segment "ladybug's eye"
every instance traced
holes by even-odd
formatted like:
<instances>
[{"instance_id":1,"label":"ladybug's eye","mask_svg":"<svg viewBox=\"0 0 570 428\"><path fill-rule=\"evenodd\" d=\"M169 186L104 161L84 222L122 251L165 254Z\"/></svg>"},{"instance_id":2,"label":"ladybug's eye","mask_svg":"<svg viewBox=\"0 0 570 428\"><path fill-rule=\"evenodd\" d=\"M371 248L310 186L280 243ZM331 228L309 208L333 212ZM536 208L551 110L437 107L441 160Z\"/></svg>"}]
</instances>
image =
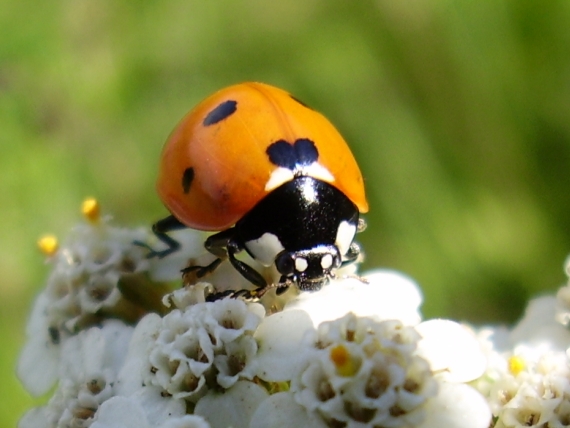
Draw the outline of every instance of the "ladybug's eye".
<instances>
[{"instance_id":1,"label":"ladybug's eye","mask_svg":"<svg viewBox=\"0 0 570 428\"><path fill-rule=\"evenodd\" d=\"M275 264L277 269L280 273L285 275L293 273L295 264L293 259L289 253L284 252L276 257Z\"/></svg>"}]
</instances>

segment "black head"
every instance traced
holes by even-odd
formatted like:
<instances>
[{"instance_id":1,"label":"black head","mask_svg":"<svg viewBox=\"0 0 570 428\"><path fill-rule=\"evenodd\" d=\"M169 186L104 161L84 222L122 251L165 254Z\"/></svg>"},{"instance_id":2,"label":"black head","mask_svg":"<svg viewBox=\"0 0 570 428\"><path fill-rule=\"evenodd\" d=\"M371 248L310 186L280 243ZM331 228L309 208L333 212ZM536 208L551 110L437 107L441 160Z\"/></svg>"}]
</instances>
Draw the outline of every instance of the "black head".
<instances>
[{"instance_id":1,"label":"black head","mask_svg":"<svg viewBox=\"0 0 570 428\"><path fill-rule=\"evenodd\" d=\"M341 263L341 256L338 248L334 245L322 245L317 247L305 250L287 252L283 251L275 258L275 265L282 276L280 282L295 284L301 291L317 291L327 284L334 275L334 271L340 267Z\"/></svg>"}]
</instances>

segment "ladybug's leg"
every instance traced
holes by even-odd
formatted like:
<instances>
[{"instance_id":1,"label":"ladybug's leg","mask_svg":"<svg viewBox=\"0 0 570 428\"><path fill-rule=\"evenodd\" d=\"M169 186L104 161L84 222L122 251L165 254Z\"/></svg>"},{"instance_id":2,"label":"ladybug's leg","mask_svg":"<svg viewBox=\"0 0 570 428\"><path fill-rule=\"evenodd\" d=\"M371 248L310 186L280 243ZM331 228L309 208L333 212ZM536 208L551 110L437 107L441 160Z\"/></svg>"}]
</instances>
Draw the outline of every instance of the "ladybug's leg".
<instances>
[{"instance_id":1,"label":"ladybug's leg","mask_svg":"<svg viewBox=\"0 0 570 428\"><path fill-rule=\"evenodd\" d=\"M172 215L169 216L154 223L152 227L152 231L159 240L168 246L165 250L155 250L147 244L140 241L133 241L135 245L147 248L149 251L146 258L153 258L155 257L162 258L176 251L180 248L180 243L166 233L176 230L183 229L187 227Z\"/></svg>"},{"instance_id":2,"label":"ladybug's leg","mask_svg":"<svg viewBox=\"0 0 570 428\"><path fill-rule=\"evenodd\" d=\"M361 255L361 251L359 245L353 242L350 246L348 251L343 257L343 259L341 263L341 267L343 267L348 265L357 261L358 257Z\"/></svg>"},{"instance_id":3,"label":"ladybug's leg","mask_svg":"<svg viewBox=\"0 0 570 428\"><path fill-rule=\"evenodd\" d=\"M243 250L243 247L238 244L234 238L235 228L231 228L210 236L205 242L205 247L209 252L218 257L213 262L206 266L191 266L182 270L184 274L194 271L198 279L214 271L220 265L227 257L235 269L245 278L259 288L268 286L262 275L258 273L255 269L243 262L237 259L235 255Z\"/></svg>"},{"instance_id":4,"label":"ladybug's leg","mask_svg":"<svg viewBox=\"0 0 570 428\"><path fill-rule=\"evenodd\" d=\"M221 260L228 258L235 269L246 279L258 287L266 287L267 283L261 274L260 274L253 268L240 260L236 259L235 255L243 250L243 247L234 238L235 232L235 228L231 228L210 236L205 243L205 248L211 253L217 256ZM214 269L218 266L216 265Z\"/></svg>"},{"instance_id":5,"label":"ladybug's leg","mask_svg":"<svg viewBox=\"0 0 570 428\"><path fill-rule=\"evenodd\" d=\"M228 229L210 236L206 240L204 244L205 248L211 253L218 257L212 262L205 266L190 266L183 269L182 270L183 275L186 275L192 271L198 279L203 277L212 272L229 256L226 248L234 233L234 228Z\"/></svg>"},{"instance_id":6,"label":"ladybug's leg","mask_svg":"<svg viewBox=\"0 0 570 428\"><path fill-rule=\"evenodd\" d=\"M245 278L256 286L256 290L249 290L245 289L237 290L226 290L223 292L210 294L207 298L207 301L214 301L226 297L236 298L242 297L248 300L257 300L270 288L262 275L249 265L237 259L235 255L243 250L243 247L234 240L234 229L232 228L210 236L205 243L206 250L219 257L209 265L202 267L190 267L183 270L185 273L191 270L196 270L198 278L215 270L224 259L228 258L234 268Z\"/></svg>"},{"instance_id":7,"label":"ladybug's leg","mask_svg":"<svg viewBox=\"0 0 570 428\"><path fill-rule=\"evenodd\" d=\"M277 283L276 295L279 296L286 292L293 283L293 281L288 276L284 275L280 277L280 280L278 284Z\"/></svg>"},{"instance_id":8,"label":"ladybug's leg","mask_svg":"<svg viewBox=\"0 0 570 428\"><path fill-rule=\"evenodd\" d=\"M223 260L217 257L213 262L205 266L190 266L186 267L181 270L183 276L187 280L186 276L191 272L194 272L195 278L199 279L216 270Z\"/></svg>"},{"instance_id":9,"label":"ladybug's leg","mask_svg":"<svg viewBox=\"0 0 570 428\"><path fill-rule=\"evenodd\" d=\"M367 228L367 224L364 218L359 218L358 220L356 233L357 232L358 233L362 232Z\"/></svg>"},{"instance_id":10,"label":"ladybug's leg","mask_svg":"<svg viewBox=\"0 0 570 428\"><path fill-rule=\"evenodd\" d=\"M242 276L255 285L259 288L267 288L267 283L263 276L253 268L247 264L235 258L235 254L243 250L243 248L231 239L228 243L227 248L228 256L230 261L234 267Z\"/></svg>"}]
</instances>

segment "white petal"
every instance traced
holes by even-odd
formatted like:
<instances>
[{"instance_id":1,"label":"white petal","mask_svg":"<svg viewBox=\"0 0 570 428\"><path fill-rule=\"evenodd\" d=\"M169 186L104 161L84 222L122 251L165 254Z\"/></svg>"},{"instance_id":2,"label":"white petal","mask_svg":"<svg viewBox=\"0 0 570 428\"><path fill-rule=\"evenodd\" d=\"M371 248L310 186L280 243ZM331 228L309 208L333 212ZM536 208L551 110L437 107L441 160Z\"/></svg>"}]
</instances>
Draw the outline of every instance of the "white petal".
<instances>
[{"instance_id":1,"label":"white petal","mask_svg":"<svg viewBox=\"0 0 570 428\"><path fill-rule=\"evenodd\" d=\"M18 423L18 428L50 428L53 426L52 421L48 418L47 411L47 407L37 407L30 410L25 413Z\"/></svg>"},{"instance_id":2,"label":"white petal","mask_svg":"<svg viewBox=\"0 0 570 428\"><path fill-rule=\"evenodd\" d=\"M265 389L253 383L245 381L239 381L231 388L222 394L212 391L198 401L194 413L202 416L214 427L222 427L243 428L248 427L252 416L261 402L267 398L268 394Z\"/></svg>"},{"instance_id":3,"label":"white petal","mask_svg":"<svg viewBox=\"0 0 570 428\"><path fill-rule=\"evenodd\" d=\"M117 385L117 393L120 395L130 395L138 391L150 374L149 352L154 342L154 337L161 325L161 318L156 314L148 314L139 321L133 333L123 367L119 373Z\"/></svg>"},{"instance_id":4,"label":"white petal","mask_svg":"<svg viewBox=\"0 0 570 428\"><path fill-rule=\"evenodd\" d=\"M250 428L326 428L327 426L321 419L312 414L308 414L305 409L294 401L292 394L285 392L272 395L261 403L254 414L251 421Z\"/></svg>"},{"instance_id":5,"label":"white petal","mask_svg":"<svg viewBox=\"0 0 570 428\"><path fill-rule=\"evenodd\" d=\"M510 336L511 344L515 345L523 343L533 346L558 351L566 350L570 345L570 331L562 325L555 319L557 302L555 297L551 296L543 296L530 301L523 317L513 329Z\"/></svg>"},{"instance_id":6,"label":"white petal","mask_svg":"<svg viewBox=\"0 0 570 428\"><path fill-rule=\"evenodd\" d=\"M183 417L177 418L171 418L164 423L158 428L210 428L211 426L201 416L195 415L184 415Z\"/></svg>"},{"instance_id":7,"label":"white petal","mask_svg":"<svg viewBox=\"0 0 570 428\"><path fill-rule=\"evenodd\" d=\"M100 327L93 327L78 334L68 339L63 343L60 364L60 377L77 380L82 379L95 373L101 373L104 369L115 376L122 366L125 357L128 344L134 328L125 325L121 322L116 320L108 320Z\"/></svg>"},{"instance_id":8,"label":"white petal","mask_svg":"<svg viewBox=\"0 0 570 428\"><path fill-rule=\"evenodd\" d=\"M406 276L390 271L377 271L364 278L368 283L352 278L333 281L317 293L302 293L285 305L285 310L298 309L306 311L311 317L315 326L323 322L338 319L351 312L359 316L371 316L378 320L395 319L401 320L405 325L414 325L422 321L418 309L421 302L421 296L418 286Z\"/></svg>"},{"instance_id":9,"label":"white petal","mask_svg":"<svg viewBox=\"0 0 570 428\"><path fill-rule=\"evenodd\" d=\"M96 416L96 420L91 426L91 428L151 428L142 406L134 400L126 397L113 397L103 403L99 409Z\"/></svg>"},{"instance_id":10,"label":"white petal","mask_svg":"<svg viewBox=\"0 0 570 428\"><path fill-rule=\"evenodd\" d=\"M310 331L315 331L312 322L307 312L299 310L291 310L284 312L276 313L264 319L255 333L255 338L258 342L259 346L257 358L257 374L261 379L271 382L279 382L289 380L302 369L303 363L307 358L308 349L300 347L303 337Z\"/></svg>"},{"instance_id":11,"label":"white petal","mask_svg":"<svg viewBox=\"0 0 570 428\"><path fill-rule=\"evenodd\" d=\"M26 327L26 332L28 339L20 355L17 365L17 375L25 388L29 392L34 396L39 396L45 393L53 386L57 379L58 373L58 361L60 354L61 348L59 344L53 342L49 334L47 313L49 305L51 301L46 292L46 290L39 294L34 303L30 318Z\"/></svg>"},{"instance_id":12,"label":"white petal","mask_svg":"<svg viewBox=\"0 0 570 428\"><path fill-rule=\"evenodd\" d=\"M488 428L491 420L491 412L489 406L482 395L470 386L463 384L455 384L442 382L437 396L429 400L426 404L427 418L418 428Z\"/></svg>"},{"instance_id":13,"label":"white petal","mask_svg":"<svg viewBox=\"0 0 570 428\"><path fill-rule=\"evenodd\" d=\"M451 382L468 382L481 376L485 371L487 360L475 335L465 327L453 321L440 319L425 321L417 326L416 330L421 334L422 338L418 343L418 354L428 360L433 371L437 373L440 378Z\"/></svg>"},{"instance_id":14,"label":"white petal","mask_svg":"<svg viewBox=\"0 0 570 428\"><path fill-rule=\"evenodd\" d=\"M25 389L34 396L39 396L47 392L53 386L57 379L60 370L58 370L61 347L52 343L46 328L44 334L36 334L25 344L17 364L17 374Z\"/></svg>"},{"instance_id":15,"label":"white petal","mask_svg":"<svg viewBox=\"0 0 570 428\"><path fill-rule=\"evenodd\" d=\"M149 273L153 281L170 281L180 279L181 275L180 271L188 265L188 259L197 258L205 253L204 245L205 236L203 233L190 229L182 229L184 230L174 231L168 234L181 245L180 249L164 258L154 258L150 259ZM156 250L162 250L163 243L155 242L150 245Z\"/></svg>"},{"instance_id":16,"label":"white petal","mask_svg":"<svg viewBox=\"0 0 570 428\"><path fill-rule=\"evenodd\" d=\"M138 402L140 407L144 409L144 412L149 423L153 428L172 417L182 417L186 412L186 403L181 399L176 399L168 396L164 397L162 393L162 389L158 387L143 387L129 398Z\"/></svg>"}]
</instances>

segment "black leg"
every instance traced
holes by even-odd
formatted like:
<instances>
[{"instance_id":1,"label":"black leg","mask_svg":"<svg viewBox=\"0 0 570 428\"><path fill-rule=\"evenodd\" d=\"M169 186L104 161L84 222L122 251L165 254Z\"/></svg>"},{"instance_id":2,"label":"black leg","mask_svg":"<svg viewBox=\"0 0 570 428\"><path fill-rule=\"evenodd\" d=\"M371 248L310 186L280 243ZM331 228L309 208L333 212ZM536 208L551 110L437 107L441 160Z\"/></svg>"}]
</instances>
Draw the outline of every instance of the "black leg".
<instances>
[{"instance_id":1,"label":"black leg","mask_svg":"<svg viewBox=\"0 0 570 428\"><path fill-rule=\"evenodd\" d=\"M194 271L196 272L196 277L200 278L214 271L220 265L223 260L228 259L236 270L245 278L259 288L265 288L267 284L263 276L250 266L236 258L235 255L244 249L234 240L235 228L231 228L215 234L208 237L204 244L206 249L218 258L206 266L191 266L182 270L183 274L187 274ZM243 290L222 293L218 298L224 297L230 295L237 297L236 293Z\"/></svg>"},{"instance_id":2,"label":"black leg","mask_svg":"<svg viewBox=\"0 0 570 428\"><path fill-rule=\"evenodd\" d=\"M205 248L211 253L217 257L214 261L205 266L189 266L181 270L184 277L193 272L197 280L215 271L218 267L228 256L227 247L234 234L234 228L228 229L210 236L206 240L204 244ZM186 281L189 278L185 278Z\"/></svg>"},{"instance_id":3,"label":"black leg","mask_svg":"<svg viewBox=\"0 0 570 428\"><path fill-rule=\"evenodd\" d=\"M176 218L171 215L154 223L151 230L160 241L167 245L167 248L163 250L155 250L146 243L139 241L133 241L134 244L148 249L149 251L146 258L153 258L155 257L162 258L167 256L180 249L180 243L166 233L176 230L183 229L187 227Z\"/></svg>"},{"instance_id":4,"label":"black leg","mask_svg":"<svg viewBox=\"0 0 570 428\"><path fill-rule=\"evenodd\" d=\"M241 251L242 249L236 242L230 241L227 247L228 256L230 261L234 267L242 276L255 285L260 288L264 288L267 287L267 283L263 276L253 268L245 263L235 258L235 254Z\"/></svg>"},{"instance_id":5,"label":"black leg","mask_svg":"<svg viewBox=\"0 0 570 428\"><path fill-rule=\"evenodd\" d=\"M358 244L353 242L350 246L348 252L344 255L344 259L341 263L341 267L343 267L355 262L358 258L360 256L361 252L360 248Z\"/></svg>"},{"instance_id":6,"label":"black leg","mask_svg":"<svg viewBox=\"0 0 570 428\"><path fill-rule=\"evenodd\" d=\"M209 264L205 266L190 266L186 267L181 270L183 277L193 272L198 280L199 279L215 271L220 264L224 260L218 258Z\"/></svg>"},{"instance_id":7,"label":"black leg","mask_svg":"<svg viewBox=\"0 0 570 428\"><path fill-rule=\"evenodd\" d=\"M205 248L211 253L221 259L225 259L228 257L228 253L227 248L230 242L234 238L235 232L235 228L231 228L212 235L207 238L204 244Z\"/></svg>"},{"instance_id":8,"label":"black leg","mask_svg":"<svg viewBox=\"0 0 570 428\"><path fill-rule=\"evenodd\" d=\"M279 284L277 284L277 288L276 293L277 296L284 294L289 288L293 283L291 279L283 275L280 279Z\"/></svg>"}]
</instances>

